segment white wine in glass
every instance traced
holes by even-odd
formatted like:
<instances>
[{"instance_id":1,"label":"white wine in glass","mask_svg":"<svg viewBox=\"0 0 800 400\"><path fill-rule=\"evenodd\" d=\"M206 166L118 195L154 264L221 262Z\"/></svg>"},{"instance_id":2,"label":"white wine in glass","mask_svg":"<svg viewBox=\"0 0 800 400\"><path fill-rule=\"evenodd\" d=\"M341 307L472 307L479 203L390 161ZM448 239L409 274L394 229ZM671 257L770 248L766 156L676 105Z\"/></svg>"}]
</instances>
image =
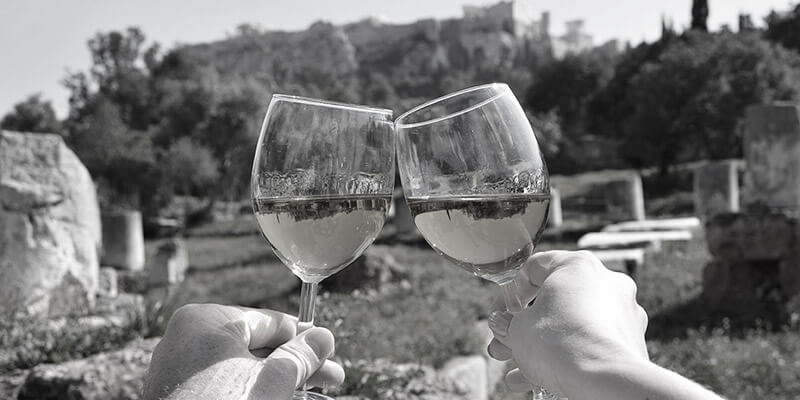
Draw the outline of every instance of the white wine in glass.
<instances>
[{"instance_id":1,"label":"white wine in glass","mask_svg":"<svg viewBox=\"0 0 800 400\"><path fill-rule=\"evenodd\" d=\"M520 311L522 307L511 286L518 269L533 252L546 223L550 199L548 172L532 129L521 106L506 84L488 84L467 89L427 102L400 116L395 122L398 139L397 160L405 195L416 226L433 249L460 267L477 276L497 283L503 288L507 310ZM534 399L556 398L542 389L534 391Z\"/></svg>"},{"instance_id":2,"label":"white wine in glass","mask_svg":"<svg viewBox=\"0 0 800 400\"><path fill-rule=\"evenodd\" d=\"M261 231L278 257L302 281L298 324L301 329L313 323L315 300L319 282L349 265L375 240L382 228L388 211L394 185L395 136L393 132L392 111L286 95L274 95L270 103L258 141L251 179L252 203ZM298 390L293 399L330 399L322 394Z\"/></svg>"},{"instance_id":3,"label":"white wine in glass","mask_svg":"<svg viewBox=\"0 0 800 400\"><path fill-rule=\"evenodd\" d=\"M408 204L419 230L436 251L457 265L478 277L496 282L503 282L513 279L516 269L520 265L532 254L534 247L540 236L546 220L550 198L547 194L525 195L423 198L409 198Z\"/></svg>"}]
</instances>

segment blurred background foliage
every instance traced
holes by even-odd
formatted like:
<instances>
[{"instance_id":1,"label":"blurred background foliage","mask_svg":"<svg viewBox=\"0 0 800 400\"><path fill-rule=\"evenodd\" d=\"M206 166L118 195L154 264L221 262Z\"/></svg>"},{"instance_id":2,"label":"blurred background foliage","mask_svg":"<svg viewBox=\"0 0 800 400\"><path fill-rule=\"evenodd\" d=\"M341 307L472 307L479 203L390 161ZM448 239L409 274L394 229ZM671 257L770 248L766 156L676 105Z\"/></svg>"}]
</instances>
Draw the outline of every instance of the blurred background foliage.
<instances>
[{"instance_id":1,"label":"blurred background foliage","mask_svg":"<svg viewBox=\"0 0 800 400\"><path fill-rule=\"evenodd\" d=\"M319 21L303 32L268 32L243 24L227 39L212 43L181 46L165 51L137 28L98 33L88 41L92 63L89 70L71 73L62 81L71 92L68 117L58 120L49 102L35 94L14 106L1 120L2 129L60 133L88 167L100 187L101 201L106 205L141 209L153 217L176 195L189 195L206 199L209 205L218 200L241 200L246 194L256 135L271 94L277 92L388 107L399 113L425 100L472 85L494 81L508 82L522 101L538 133L552 174L567 174L606 168L655 167L665 178L676 163L741 156L741 118L747 105L783 100L797 100L800 87L800 7L766 16L766 28L756 29L749 20L742 20L738 30L706 31L703 21L693 21L694 28L681 33L664 23L660 39L609 53L603 47L558 59L543 55L491 63L448 36L450 21L442 21L439 34L398 35L379 46L350 41L346 28ZM694 18L708 18L700 10Z\"/></svg>"}]
</instances>

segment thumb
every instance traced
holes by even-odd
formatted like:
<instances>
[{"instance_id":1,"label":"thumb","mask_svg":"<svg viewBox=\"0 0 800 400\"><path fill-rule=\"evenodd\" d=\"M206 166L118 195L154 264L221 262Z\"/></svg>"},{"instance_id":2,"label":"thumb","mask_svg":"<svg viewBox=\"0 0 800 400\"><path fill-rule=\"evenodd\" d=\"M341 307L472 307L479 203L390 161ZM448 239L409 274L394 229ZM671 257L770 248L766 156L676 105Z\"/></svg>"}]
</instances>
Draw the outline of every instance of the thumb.
<instances>
[{"instance_id":1,"label":"thumb","mask_svg":"<svg viewBox=\"0 0 800 400\"><path fill-rule=\"evenodd\" d=\"M315 327L309 329L275 349L263 362L263 367L253 392L257 393L262 392L274 395L276 390L280 392L285 391L289 393L300 387L322 366L326 359L334 353L334 338L331 332L324 328Z\"/></svg>"}]
</instances>

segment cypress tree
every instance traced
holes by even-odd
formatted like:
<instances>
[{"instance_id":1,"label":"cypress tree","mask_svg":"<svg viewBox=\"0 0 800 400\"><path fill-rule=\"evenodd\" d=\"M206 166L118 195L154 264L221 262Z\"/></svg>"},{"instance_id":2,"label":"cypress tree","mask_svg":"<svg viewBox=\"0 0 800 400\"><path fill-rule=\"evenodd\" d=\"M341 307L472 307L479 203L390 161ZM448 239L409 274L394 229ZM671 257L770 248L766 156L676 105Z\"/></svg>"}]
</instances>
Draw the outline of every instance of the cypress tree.
<instances>
[{"instance_id":1,"label":"cypress tree","mask_svg":"<svg viewBox=\"0 0 800 400\"><path fill-rule=\"evenodd\" d=\"M691 29L695 31L695 29L707 32L708 31L707 24L707 20L709 13L708 0L693 0L692 9Z\"/></svg>"}]
</instances>

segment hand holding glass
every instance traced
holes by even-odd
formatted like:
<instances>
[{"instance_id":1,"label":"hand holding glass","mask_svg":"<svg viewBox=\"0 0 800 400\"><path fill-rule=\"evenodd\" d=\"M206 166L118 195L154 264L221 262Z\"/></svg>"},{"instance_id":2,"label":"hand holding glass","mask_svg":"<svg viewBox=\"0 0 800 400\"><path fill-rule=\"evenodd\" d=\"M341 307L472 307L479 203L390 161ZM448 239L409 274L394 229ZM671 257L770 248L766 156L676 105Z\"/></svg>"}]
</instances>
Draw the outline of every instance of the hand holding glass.
<instances>
[{"instance_id":1,"label":"hand holding glass","mask_svg":"<svg viewBox=\"0 0 800 400\"><path fill-rule=\"evenodd\" d=\"M474 275L495 282L503 287L508 311L520 311L522 306L512 290L508 290L518 269L533 252L545 225L550 199L548 173L533 131L522 108L507 85L491 84L463 90L426 103L400 116L395 122L398 138L398 166L406 198L416 226L435 251Z\"/></svg>"}]
</instances>

